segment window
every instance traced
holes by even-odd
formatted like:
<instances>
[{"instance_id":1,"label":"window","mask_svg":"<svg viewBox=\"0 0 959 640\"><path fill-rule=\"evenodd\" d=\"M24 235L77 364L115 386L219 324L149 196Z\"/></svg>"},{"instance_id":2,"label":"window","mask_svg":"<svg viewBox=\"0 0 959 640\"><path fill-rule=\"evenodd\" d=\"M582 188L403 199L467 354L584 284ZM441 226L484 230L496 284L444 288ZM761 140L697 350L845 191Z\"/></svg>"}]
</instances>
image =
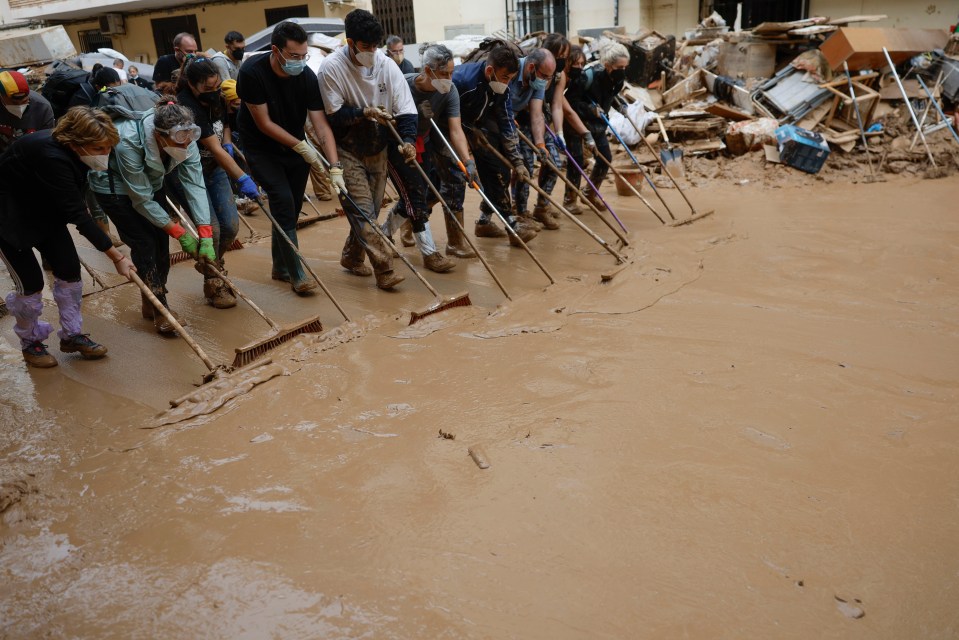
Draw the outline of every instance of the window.
<instances>
[{"instance_id":1,"label":"window","mask_svg":"<svg viewBox=\"0 0 959 640\"><path fill-rule=\"evenodd\" d=\"M199 52L203 50L195 14L184 15L166 18L152 19L151 23L157 55L160 56L174 53L173 40L177 34L183 32L191 34L196 41Z\"/></svg>"},{"instance_id":2,"label":"window","mask_svg":"<svg viewBox=\"0 0 959 640\"><path fill-rule=\"evenodd\" d=\"M736 18L737 3L742 3L742 28L746 29L755 27L764 22L785 22L805 19L807 12L808 0L701 0L701 6L707 15L714 10L724 18L731 29Z\"/></svg>"},{"instance_id":3,"label":"window","mask_svg":"<svg viewBox=\"0 0 959 640\"><path fill-rule=\"evenodd\" d=\"M539 31L560 33L566 35L568 27L568 7L567 0L507 0L507 14L510 31L517 36L521 37L528 34Z\"/></svg>"},{"instance_id":4,"label":"window","mask_svg":"<svg viewBox=\"0 0 959 640\"><path fill-rule=\"evenodd\" d=\"M82 54L95 52L100 48L113 48L112 38L103 34L98 28L93 30L84 30L78 32L78 37Z\"/></svg>"},{"instance_id":5,"label":"window","mask_svg":"<svg viewBox=\"0 0 959 640\"><path fill-rule=\"evenodd\" d=\"M310 16L308 5L298 5L296 6L282 7L270 9L265 9L266 26L271 27L290 18L305 18Z\"/></svg>"},{"instance_id":6,"label":"window","mask_svg":"<svg viewBox=\"0 0 959 640\"><path fill-rule=\"evenodd\" d=\"M405 44L416 43L416 37L413 4L413 0L372 0L372 12L383 26L386 35L397 35L401 37Z\"/></svg>"}]
</instances>

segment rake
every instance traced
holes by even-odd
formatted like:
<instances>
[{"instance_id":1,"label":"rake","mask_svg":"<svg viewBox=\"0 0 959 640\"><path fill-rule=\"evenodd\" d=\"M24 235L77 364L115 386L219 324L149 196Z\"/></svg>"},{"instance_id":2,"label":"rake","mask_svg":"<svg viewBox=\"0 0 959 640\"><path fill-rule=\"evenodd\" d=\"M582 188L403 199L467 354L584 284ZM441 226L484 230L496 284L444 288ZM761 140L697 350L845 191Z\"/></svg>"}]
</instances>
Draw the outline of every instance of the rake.
<instances>
[{"instance_id":1,"label":"rake","mask_svg":"<svg viewBox=\"0 0 959 640\"><path fill-rule=\"evenodd\" d=\"M214 275L232 290L262 318L268 323L274 333L244 346L235 349L235 356L232 366L238 368L250 364L271 350L285 343L302 334L311 333L320 333L324 330L319 316L313 316L294 324L282 327L264 313L260 307L231 281L224 273L208 260L204 259L198 261L204 271L208 271ZM183 223L196 238L196 231L191 223L178 207L173 207Z\"/></svg>"}]
</instances>

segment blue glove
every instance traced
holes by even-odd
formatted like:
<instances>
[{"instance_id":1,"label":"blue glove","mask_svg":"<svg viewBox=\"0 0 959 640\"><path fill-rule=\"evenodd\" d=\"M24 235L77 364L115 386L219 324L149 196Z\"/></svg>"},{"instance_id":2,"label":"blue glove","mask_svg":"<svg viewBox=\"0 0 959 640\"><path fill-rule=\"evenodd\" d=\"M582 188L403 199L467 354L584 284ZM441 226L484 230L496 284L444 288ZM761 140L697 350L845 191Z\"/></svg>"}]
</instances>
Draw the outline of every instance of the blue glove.
<instances>
[{"instance_id":1,"label":"blue glove","mask_svg":"<svg viewBox=\"0 0 959 640\"><path fill-rule=\"evenodd\" d=\"M229 143L224 143L222 146L227 152L231 157L235 157L233 144Z\"/></svg>"},{"instance_id":2,"label":"blue glove","mask_svg":"<svg viewBox=\"0 0 959 640\"><path fill-rule=\"evenodd\" d=\"M553 138L555 145L560 152L566 152L566 146L563 137L562 132L553 136Z\"/></svg>"},{"instance_id":3,"label":"blue glove","mask_svg":"<svg viewBox=\"0 0 959 640\"><path fill-rule=\"evenodd\" d=\"M258 188L250 176L244 173L240 178L237 179L237 184L240 192L244 197L255 200L259 197L259 192Z\"/></svg>"}]
</instances>

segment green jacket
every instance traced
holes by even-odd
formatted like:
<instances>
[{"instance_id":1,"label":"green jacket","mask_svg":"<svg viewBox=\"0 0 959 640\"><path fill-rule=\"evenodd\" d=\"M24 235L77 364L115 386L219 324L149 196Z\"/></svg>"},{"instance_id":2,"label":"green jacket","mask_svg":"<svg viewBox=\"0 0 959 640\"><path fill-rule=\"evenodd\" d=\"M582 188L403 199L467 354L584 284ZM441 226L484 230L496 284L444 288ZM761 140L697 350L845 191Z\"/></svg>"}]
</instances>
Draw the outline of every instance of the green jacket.
<instances>
[{"instance_id":1,"label":"green jacket","mask_svg":"<svg viewBox=\"0 0 959 640\"><path fill-rule=\"evenodd\" d=\"M165 209L154 200L154 194L162 189L165 174L176 170L186 196L188 208L196 225L210 225L209 204L201 167L199 152L195 142L191 142L187 159L180 163L169 157L164 158L154 135L154 114L152 109L143 114L143 119L120 119L115 122L121 140L110 155L108 172L89 172L90 187L96 193L126 195L130 198L135 209L157 227L164 227L171 219Z\"/></svg>"}]
</instances>

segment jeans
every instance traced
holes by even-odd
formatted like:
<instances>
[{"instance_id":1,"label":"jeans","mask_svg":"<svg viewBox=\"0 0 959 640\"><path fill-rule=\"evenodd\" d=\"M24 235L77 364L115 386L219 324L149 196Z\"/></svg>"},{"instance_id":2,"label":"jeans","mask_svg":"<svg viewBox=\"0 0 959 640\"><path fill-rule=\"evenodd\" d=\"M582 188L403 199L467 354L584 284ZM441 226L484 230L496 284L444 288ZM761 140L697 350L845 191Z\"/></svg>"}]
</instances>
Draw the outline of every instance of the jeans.
<instances>
[{"instance_id":1,"label":"jeans","mask_svg":"<svg viewBox=\"0 0 959 640\"><path fill-rule=\"evenodd\" d=\"M218 167L210 174L204 177L210 208L214 247L218 259L222 260L225 253L238 234L239 220L233 193L228 175L223 168Z\"/></svg>"},{"instance_id":2,"label":"jeans","mask_svg":"<svg viewBox=\"0 0 959 640\"><path fill-rule=\"evenodd\" d=\"M272 215L280 227L297 247L296 222L300 212L307 181L309 176L310 167L299 155L292 152L281 155L248 150L246 154L254 179L267 194ZM297 255L274 227L272 234L272 267L275 275L288 276L294 283L306 278L305 273Z\"/></svg>"},{"instance_id":3,"label":"jeans","mask_svg":"<svg viewBox=\"0 0 959 640\"><path fill-rule=\"evenodd\" d=\"M566 127L567 150L579 166L583 167L584 154L582 137ZM612 162L612 155L609 143L604 131L598 133L594 131L593 135L599 152L607 161ZM598 189L609 170L607 164L600 161L596 161L589 177L591 182ZM568 163L566 170L567 177L578 189L581 181L581 174L572 163Z\"/></svg>"},{"instance_id":4,"label":"jeans","mask_svg":"<svg viewBox=\"0 0 959 640\"><path fill-rule=\"evenodd\" d=\"M414 232L421 232L425 230L431 211L430 200L431 193L422 176L416 168L407 163L399 152L395 144L388 144L387 150L388 174L400 197L400 201L394 205L393 212L409 219ZM421 156L423 161L420 165L427 174L430 168L427 163L428 157L425 151Z\"/></svg>"}]
</instances>

